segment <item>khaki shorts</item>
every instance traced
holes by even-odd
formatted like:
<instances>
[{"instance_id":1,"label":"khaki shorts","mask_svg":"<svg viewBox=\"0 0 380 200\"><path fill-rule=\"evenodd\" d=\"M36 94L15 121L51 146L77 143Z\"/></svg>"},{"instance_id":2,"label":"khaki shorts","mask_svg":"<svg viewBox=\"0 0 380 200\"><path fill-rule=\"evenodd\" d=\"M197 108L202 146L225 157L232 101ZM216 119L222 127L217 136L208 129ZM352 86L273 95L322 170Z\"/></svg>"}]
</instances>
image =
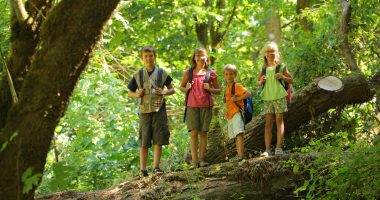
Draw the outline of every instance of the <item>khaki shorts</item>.
<instances>
[{"instance_id":1,"label":"khaki shorts","mask_svg":"<svg viewBox=\"0 0 380 200\"><path fill-rule=\"evenodd\" d=\"M140 121L139 126L139 137L140 145L143 147L148 147L148 148L152 146L152 140L154 145L156 144L161 145L165 145L169 144L169 140L170 134L168 126L168 120L166 111L157 111L159 112L145 113L140 113L139 116Z\"/></svg>"},{"instance_id":2,"label":"khaki shorts","mask_svg":"<svg viewBox=\"0 0 380 200\"><path fill-rule=\"evenodd\" d=\"M189 131L193 130L206 132L210 130L209 129L212 117L212 107L187 107L186 121L187 127Z\"/></svg>"},{"instance_id":3,"label":"khaki shorts","mask_svg":"<svg viewBox=\"0 0 380 200\"><path fill-rule=\"evenodd\" d=\"M234 114L233 118L229 119L228 122L228 134L230 139L234 139L238 134L243 133L244 133L244 122L241 116L240 112L238 112Z\"/></svg>"},{"instance_id":4,"label":"khaki shorts","mask_svg":"<svg viewBox=\"0 0 380 200\"><path fill-rule=\"evenodd\" d=\"M281 113L287 112L287 103L285 98L281 98L281 99L266 101L264 101L264 114L268 114Z\"/></svg>"}]
</instances>

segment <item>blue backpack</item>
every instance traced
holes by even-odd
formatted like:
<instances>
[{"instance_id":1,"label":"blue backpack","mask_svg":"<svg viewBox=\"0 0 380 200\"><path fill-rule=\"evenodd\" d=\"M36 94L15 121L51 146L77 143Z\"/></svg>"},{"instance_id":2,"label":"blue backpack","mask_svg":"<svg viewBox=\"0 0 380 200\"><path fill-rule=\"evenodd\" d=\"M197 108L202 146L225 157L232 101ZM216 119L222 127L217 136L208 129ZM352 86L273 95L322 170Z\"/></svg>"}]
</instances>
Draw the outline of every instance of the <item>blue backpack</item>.
<instances>
[{"instance_id":1,"label":"blue backpack","mask_svg":"<svg viewBox=\"0 0 380 200\"><path fill-rule=\"evenodd\" d=\"M253 117L253 111L254 113L253 104L252 96L249 97L243 100L244 104L244 108L241 108L240 105L235 102L235 104L239 107L240 113L243 119L245 125L251 121ZM234 96L235 92L235 81L232 86L231 92L231 96Z\"/></svg>"}]
</instances>

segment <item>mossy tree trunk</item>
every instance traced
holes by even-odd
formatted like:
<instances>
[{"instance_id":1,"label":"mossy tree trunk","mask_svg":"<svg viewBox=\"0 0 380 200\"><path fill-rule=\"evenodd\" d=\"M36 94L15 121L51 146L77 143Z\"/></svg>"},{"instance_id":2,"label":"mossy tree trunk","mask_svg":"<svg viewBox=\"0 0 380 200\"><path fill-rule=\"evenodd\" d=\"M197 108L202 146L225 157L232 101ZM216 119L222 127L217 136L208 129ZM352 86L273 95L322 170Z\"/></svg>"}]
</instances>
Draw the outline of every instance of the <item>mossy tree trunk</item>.
<instances>
[{"instance_id":1,"label":"mossy tree trunk","mask_svg":"<svg viewBox=\"0 0 380 200\"><path fill-rule=\"evenodd\" d=\"M8 64L9 69L15 80L15 87L19 99L18 103L11 103L8 84L0 84L1 104L0 144L1 148L0 153L0 198L5 199L33 199L34 192L37 187L37 183L28 192L22 193L27 181L23 182L22 177L27 169L32 169L32 177L38 177L42 175L47 155L56 125L66 109L69 99L81 73L85 68L95 44L99 40L103 27L118 4L119 0L61 0L46 16L42 16L44 20L41 25L32 23L40 18L43 9L47 9L51 2L34 0L35 5L41 4L38 16L28 11L28 18L21 22L12 21L12 46ZM7 80L2 76L3 83ZM30 5L30 1L25 5Z\"/></svg>"}]
</instances>

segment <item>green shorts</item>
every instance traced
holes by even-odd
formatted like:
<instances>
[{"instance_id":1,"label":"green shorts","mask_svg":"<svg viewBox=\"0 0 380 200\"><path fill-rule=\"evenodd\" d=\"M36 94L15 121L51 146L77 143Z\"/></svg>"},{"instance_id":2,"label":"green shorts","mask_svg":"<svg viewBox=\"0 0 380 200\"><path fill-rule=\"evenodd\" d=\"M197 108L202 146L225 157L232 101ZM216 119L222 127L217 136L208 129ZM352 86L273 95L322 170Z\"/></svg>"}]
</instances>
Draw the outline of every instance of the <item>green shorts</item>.
<instances>
[{"instance_id":1,"label":"green shorts","mask_svg":"<svg viewBox=\"0 0 380 200\"><path fill-rule=\"evenodd\" d=\"M154 145L158 144L159 145L165 145L169 144L169 140L170 134L168 126L168 120L166 111L157 111L159 112L145 113L140 113L139 116L140 121L139 126L139 137L140 145L143 147L148 147L148 148L152 146L152 140Z\"/></svg>"},{"instance_id":2,"label":"green shorts","mask_svg":"<svg viewBox=\"0 0 380 200\"><path fill-rule=\"evenodd\" d=\"M281 113L287 112L287 103L285 98L281 98L281 99L266 101L264 101L264 114L268 114Z\"/></svg>"},{"instance_id":3,"label":"green shorts","mask_svg":"<svg viewBox=\"0 0 380 200\"><path fill-rule=\"evenodd\" d=\"M189 131L193 130L206 132L210 130L209 129L212 117L212 107L187 107L186 121L187 127Z\"/></svg>"}]
</instances>

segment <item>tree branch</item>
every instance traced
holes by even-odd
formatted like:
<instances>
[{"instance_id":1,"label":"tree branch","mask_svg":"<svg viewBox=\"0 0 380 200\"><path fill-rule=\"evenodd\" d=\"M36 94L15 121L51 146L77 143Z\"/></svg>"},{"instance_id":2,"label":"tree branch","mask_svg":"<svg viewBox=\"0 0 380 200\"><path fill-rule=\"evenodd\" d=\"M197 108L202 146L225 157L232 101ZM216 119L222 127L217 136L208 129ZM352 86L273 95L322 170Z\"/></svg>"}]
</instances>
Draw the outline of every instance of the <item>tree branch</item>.
<instances>
[{"instance_id":1,"label":"tree branch","mask_svg":"<svg viewBox=\"0 0 380 200\"><path fill-rule=\"evenodd\" d=\"M342 0L341 2L343 9L342 13L341 30L341 34L343 38L343 40L341 46L342 49L345 57L347 61L347 64L351 71L355 71L361 73L361 72L358 66L353 53L349 45L348 39L349 27L349 23L351 15L351 11L352 9L347 0Z\"/></svg>"},{"instance_id":2,"label":"tree branch","mask_svg":"<svg viewBox=\"0 0 380 200\"><path fill-rule=\"evenodd\" d=\"M236 2L234 6L231 14L227 24L226 27L225 31L223 32L221 37L220 40L219 45L223 42L226 35L228 31L230 26L232 23L233 18L236 14L237 4Z\"/></svg>"},{"instance_id":3,"label":"tree branch","mask_svg":"<svg viewBox=\"0 0 380 200\"><path fill-rule=\"evenodd\" d=\"M28 15L26 11L24 3L23 4L22 0L10 0L10 4L11 8L15 13L19 22L22 23L28 18Z\"/></svg>"}]
</instances>

